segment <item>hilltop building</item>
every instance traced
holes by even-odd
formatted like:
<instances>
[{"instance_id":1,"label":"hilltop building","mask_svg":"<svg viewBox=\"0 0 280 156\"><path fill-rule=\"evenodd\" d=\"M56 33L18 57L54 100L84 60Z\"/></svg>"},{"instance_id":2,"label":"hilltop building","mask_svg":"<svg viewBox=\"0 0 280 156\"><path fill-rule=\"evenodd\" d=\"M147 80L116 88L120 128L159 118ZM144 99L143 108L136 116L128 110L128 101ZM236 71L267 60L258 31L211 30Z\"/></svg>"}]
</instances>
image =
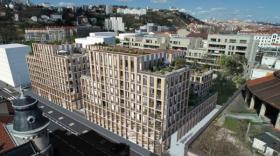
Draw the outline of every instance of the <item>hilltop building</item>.
<instances>
[{"instance_id":1,"label":"hilltop building","mask_svg":"<svg viewBox=\"0 0 280 156\"><path fill-rule=\"evenodd\" d=\"M104 23L105 30L111 31L112 29L115 32L124 32L125 30L125 25L123 21L123 18L121 17L111 17L107 19L105 19L105 25Z\"/></svg>"}]
</instances>

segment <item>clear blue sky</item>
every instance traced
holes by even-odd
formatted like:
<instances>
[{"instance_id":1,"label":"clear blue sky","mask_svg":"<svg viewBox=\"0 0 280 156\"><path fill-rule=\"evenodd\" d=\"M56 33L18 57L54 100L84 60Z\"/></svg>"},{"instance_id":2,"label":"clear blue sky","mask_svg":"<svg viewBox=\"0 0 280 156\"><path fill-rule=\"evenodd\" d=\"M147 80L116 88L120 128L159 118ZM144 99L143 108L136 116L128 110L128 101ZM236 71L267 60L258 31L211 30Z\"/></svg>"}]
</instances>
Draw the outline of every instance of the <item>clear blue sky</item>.
<instances>
[{"instance_id":1,"label":"clear blue sky","mask_svg":"<svg viewBox=\"0 0 280 156\"><path fill-rule=\"evenodd\" d=\"M276 22L280 23L280 0L66 0L48 0L32 0L37 3L44 2L48 2L55 5L74 4L72 5L93 4L101 4L122 5L126 5L132 7L139 7L143 8L147 6L154 8L165 8L174 7L179 8L187 12L196 17L203 19L213 18L220 19L233 19L252 20L265 21Z\"/></svg>"}]
</instances>

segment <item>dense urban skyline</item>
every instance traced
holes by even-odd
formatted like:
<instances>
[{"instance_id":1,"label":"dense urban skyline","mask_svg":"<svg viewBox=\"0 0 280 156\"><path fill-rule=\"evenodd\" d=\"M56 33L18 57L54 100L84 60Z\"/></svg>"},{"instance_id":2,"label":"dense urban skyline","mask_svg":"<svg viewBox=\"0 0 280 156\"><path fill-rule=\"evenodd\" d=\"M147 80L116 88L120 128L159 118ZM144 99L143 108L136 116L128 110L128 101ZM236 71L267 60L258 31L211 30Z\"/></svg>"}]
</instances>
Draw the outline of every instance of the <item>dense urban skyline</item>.
<instances>
[{"instance_id":1,"label":"dense urban skyline","mask_svg":"<svg viewBox=\"0 0 280 156\"><path fill-rule=\"evenodd\" d=\"M136 0L97 0L93 1L85 0L76 1L76 0L67 1L62 1L58 2L58 1L51 0L47 1L54 5L58 5L62 6L67 5L97 4L125 5L132 7L141 7L164 8L168 8L173 7L178 8L185 12L189 13L194 16L203 19L223 19L221 20L232 19L248 20L259 21L280 23L280 17L277 13L279 4L280 6L280 1L274 0L270 0L268 4L267 1L259 0L254 1L250 0L245 1L237 0L233 1L233 0L228 1L222 0L190 0L186 1L182 0ZM38 3L45 2L44 0L39 0Z\"/></svg>"}]
</instances>

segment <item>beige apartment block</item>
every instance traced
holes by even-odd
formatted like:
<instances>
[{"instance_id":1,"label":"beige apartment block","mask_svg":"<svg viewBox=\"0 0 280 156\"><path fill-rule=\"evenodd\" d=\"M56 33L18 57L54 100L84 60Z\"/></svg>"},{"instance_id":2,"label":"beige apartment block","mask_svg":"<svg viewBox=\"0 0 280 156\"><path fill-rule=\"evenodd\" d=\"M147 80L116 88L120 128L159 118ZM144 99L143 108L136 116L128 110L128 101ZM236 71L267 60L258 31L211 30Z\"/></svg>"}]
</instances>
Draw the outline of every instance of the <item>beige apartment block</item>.
<instances>
[{"instance_id":1,"label":"beige apartment block","mask_svg":"<svg viewBox=\"0 0 280 156\"><path fill-rule=\"evenodd\" d=\"M234 55L240 55L245 57L248 61L244 74L245 77L249 77L252 71L251 71L256 62L255 60L259 41L254 40L254 36L250 35L229 35L211 34L213 35L208 35L207 52L213 56L211 57L215 57L220 58L221 55L229 55L227 56Z\"/></svg>"},{"instance_id":2,"label":"beige apartment block","mask_svg":"<svg viewBox=\"0 0 280 156\"><path fill-rule=\"evenodd\" d=\"M199 97L202 97L208 95L211 87L212 87L213 81L213 75L214 71L212 70L204 69L206 70L201 69L203 70L196 69L198 70L194 70L191 75L191 88L195 95Z\"/></svg>"},{"instance_id":3,"label":"beige apartment block","mask_svg":"<svg viewBox=\"0 0 280 156\"><path fill-rule=\"evenodd\" d=\"M47 26L43 28L29 28L25 30L25 40L30 41L42 42L46 42L63 41L68 40L76 34L77 34L77 28L75 27L70 26L60 27L51 26Z\"/></svg>"},{"instance_id":4,"label":"beige apartment block","mask_svg":"<svg viewBox=\"0 0 280 156\"><path fill-rule=\"evenodd\" d=\"M136 35L134 36L129 36L125 37L123 41L122 42L123 46L129 48L149 49L168 49L169 37L165 35Z\"/></svg>"},{"instance_id":5,"label":"beige apartment block","mask_svg":"<svg viewBox=\"0 0 280 156\"><path fill-rule=\"evenodd\" d=\"M171 36L170 39L169 44L169 48L172 49L188 50L189 49L197 49L203 46L202 38L186 37L175 36Z\"/></svg>"},{"instance_id":6,"label":"beige apartment block","mask_svg":"<svg viewBox=\"0 0 280 156\"><path fill-rule=\"evenodd\" d=\"M253 36L247 35L228 35L210 34L212 35L208 35L208 45L207 47L208 53L212 53L210 54L218 56L225 55L233 55L235 54L243 56L248 59L248 62L254 62L255 60L258 45L258 41L255 41Z\"/></svg>"},{"instance_id":7,"label":"beige apartment block","mask_svg":"<svg viewBox=\"0 0 280 156\"><path fill-rule=\"evenodd\" d=\"M27 56L27 59L31 82L33 92L44 98L61 106L72 111L76 109L82 109L81 97L80 78L82 74L84 75L89 73L89 64L88 55L85 50L81 48L81 45L62 45L40 44L32 44L33 53Z\"/></svg>"},{"instance_id":8,"label":"beige apartment block","mask_svg":"<svg viewBox=\"0 0 280 156\"><path fill-rule=\"evenodd\" d=\"M81 83L83 98L83 104L85 108L86 118L91 121L100 126L107 129L116 134L123 137L156 154L160 154L170 146L170 135L179 130L181 135L186 132L180 129L187 122L188 102L190 79L190 70L187 66L173 67L166 65L172 63L167 60L177 60L171 57L181 57L181 54L175 55L168 55L171 53L182 53L182 52L159 50L150 50L132 49L117 47L111 47L89 46L90 75L81 77Z\"/></svg>"}]
</instances>

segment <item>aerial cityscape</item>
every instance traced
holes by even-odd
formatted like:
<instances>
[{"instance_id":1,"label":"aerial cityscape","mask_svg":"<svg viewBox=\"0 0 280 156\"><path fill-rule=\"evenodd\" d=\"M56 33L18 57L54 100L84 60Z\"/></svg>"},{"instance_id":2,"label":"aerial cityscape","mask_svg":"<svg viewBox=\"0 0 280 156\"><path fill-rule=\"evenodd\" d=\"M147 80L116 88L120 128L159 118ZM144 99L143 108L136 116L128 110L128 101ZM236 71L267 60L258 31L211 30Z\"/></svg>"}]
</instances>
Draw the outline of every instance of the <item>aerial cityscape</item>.
<instances>
[{"instance_id":1,"label":"aerial cityscape","mask_svg":"<svg viewBox=\"0 0 280 156\"><path fill-rule=\"evenodd\" d=\"M280 14L279 9L280 1L276 0L265 1L217 0L213 1L205 0L94 0L67 1L17 0L0 0L0 156L280 156Z\"/></svg>"}]
</instances>

